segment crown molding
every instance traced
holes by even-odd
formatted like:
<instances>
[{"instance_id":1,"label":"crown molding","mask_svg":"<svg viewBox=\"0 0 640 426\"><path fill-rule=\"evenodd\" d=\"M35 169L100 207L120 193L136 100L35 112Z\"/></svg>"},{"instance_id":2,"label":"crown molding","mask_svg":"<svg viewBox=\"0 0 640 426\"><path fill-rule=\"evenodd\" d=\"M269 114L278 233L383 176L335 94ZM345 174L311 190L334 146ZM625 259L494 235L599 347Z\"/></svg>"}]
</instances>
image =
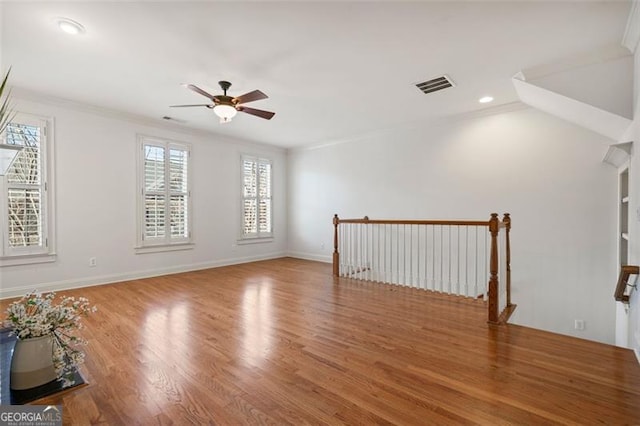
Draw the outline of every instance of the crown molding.
<instances>
[{"instance_id":1,"label":"crown molding","mask_svg":"<svg viewBox=\"0 0 640 426\"><path fill-rule=\"evenodd\" d=\"M240 144L244 147L254 148L282 153L286 152L286 148L237 137L200 129L193 128L174 122L169 122L157 119L85 103L41 93L20 87L12 87L12 99L16 101L23 101L60 107L84 113L88 113L104 117L182 134L190 136L208 139L213 138L220 142L236 145Z\"/></svg>"},{"instance_id":2,"label":"crown molding","mask_svg":"<svg viewBox=\"0 0 640 426\"><path fill-rule=\"evenodd\" d=\"M621 43L633 53L635 53L640 43L640 0L633 0L631 4L631 10L630 10L624 35Z\"/></svg>"},{"instance_id":3,"label":"crown molding","mask_svg":"<svg viewBox=\"0 0 640 426\"><path fill-rule=\"evenodd\" d=\"M460 113L449 116L435 118L424 121L409 121L400 123L390 126L379 128L369 132L346 136L341 138L335 138L298 147L292 147L287 150L288 153L292 153L311 151L337 145L365 140L387 133L393 133L402 129L419 128L430 128L467 121L489 116L518 111L532 108L528 105L519 101L487 107L477 110Z\"/></svg>"},{"instance_id":4,"label":"crown molding","mask_svg":"<svg viewBox=\"0 0 640 426\"><path fill-rule=\"evenodd\" d=\"M556 62L544 64L527 68L520 71L521 76L521 80L525 79L529 81L571 70L597 64L605 63L631 57L633 55L627 47L616 43L617 44L604 45L592 50L572 55L567 56Z\"/></svg>"}]
</instances>

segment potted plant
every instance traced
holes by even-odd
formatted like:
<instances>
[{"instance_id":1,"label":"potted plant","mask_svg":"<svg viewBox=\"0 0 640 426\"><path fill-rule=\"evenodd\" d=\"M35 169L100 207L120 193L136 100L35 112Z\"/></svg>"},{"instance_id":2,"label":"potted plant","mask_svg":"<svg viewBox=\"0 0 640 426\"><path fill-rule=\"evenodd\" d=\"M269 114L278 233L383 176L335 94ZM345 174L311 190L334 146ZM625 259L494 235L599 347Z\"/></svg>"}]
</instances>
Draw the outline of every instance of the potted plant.
<instances>
[{"instance_id":1,"label":"potted plant","mask_svg":"<svg viewBox=\"0 0 640 426\"><path fill-rule=\"evenodd\" d=\"M12 119L13 113L9 106L9 93L7 93L2 102L0 106L0 135ZM0 86L0 99L2 99L6 89L9 76L11 69L9 69L5 75Z\"/></svg>"},{"instance_id":2,"label":"potted plant","mask_svg":"<svg viewBox=\"0 0 640 426\"><path fill-rule=\"evenodd\" d=\"M11 328L18 339L13 354L11 365L11 388L16 390L32 388L49 382L56 379L62 381L62 386L66 387L73 384L73 375L77 367L84 362L84 352L80 349L80 345L86 345L87 341L76 333L83 327L81 319L97 310L96 306L91 307L87 298L61 297L56 304L56 292L45 293L33 292L12 303L7 308L5 325Z\"/></svg>"}]
</instances>

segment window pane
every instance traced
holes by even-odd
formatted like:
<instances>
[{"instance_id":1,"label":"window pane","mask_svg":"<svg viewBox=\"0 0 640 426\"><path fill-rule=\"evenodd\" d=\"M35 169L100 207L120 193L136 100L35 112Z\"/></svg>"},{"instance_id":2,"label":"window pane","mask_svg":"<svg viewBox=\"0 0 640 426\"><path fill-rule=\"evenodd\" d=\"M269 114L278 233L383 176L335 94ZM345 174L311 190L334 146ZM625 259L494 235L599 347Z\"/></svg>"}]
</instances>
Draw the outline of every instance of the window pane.
<instances>
[{"instance_id":1,"label":"window pane","mask_svg":"<svg viewBox=\"0 0 640 426\"><path fill-rule=\"evenodd\" d=\"M271 164L267 163L259 163L259 179L260 195L259 193L260 198L271 198Z\"/></svg>"},{"instance_id":2,"label":"window pane","mask_svg":"<svg viewBox=\"0 0 640 426\"><path fill-rule=\"evenodd\" d=\"M271 233L271 199L260 200L259 207L259 231L262 233Z\"/></svg>"},{"instance_id":3,"label":"window pane","mask_svg":"<svg viewBox=\"0 0 640 426\"><path fill-rule=\"evenodd\" d=\"M41 180L40 132L40 128L36 126L11 123L6 127L6 143L12 145L22 146L24 147L18 154L7 174L7 181L9 184L14 183L39 185Z\"/></svg>"},{"instance_id":4,"label":"window pane","mask_svg":"<svg viewBox=\"0 0 640 426\"><path fill-rule=\"evenodd\" d=\"M41 199L41 194L40 189L8 189L8 196L9 234L9 245L12 247L23 247L42 246Z\"/></svg>"},{"instance_id":5,"label":"window pane","mask_svg":"<svg viewBox=\"0 0 640 426\"><path fill-rule=\"evenodd\" d=\"M144 166L144 171L145 191L162 191L165 187L165 158L164 156L165 150L161 147L145 145L144 149L145 153Z\"/></svg>"},{"instance_id":6,"label":"window pane","mask_svg":"<svg viewBox=\"0 0 640 426\"><path fill-rule=\"evenodd\" d=\"M172 195L170 199L170 227L171 237L176 238L188 238L188 229L187 225L188 221L187 198L185 195Z\"/></svg>"},{"instance_id":7,"label":"window pane","mask_svg":"<svg viewBox=\"0 0 640 426\"><path fill-rule=\"evenodd\" d=\"M144 234L146 238L160 238L165 236L165 197L162 195L153 195L147 194L145 197L145 227Z\"/></svg>"},{"instance_id":8,"label":"window pane","mask_svg":"<svg viewBox=\"0 0 640 426\"><path fill-rule=\"evenodd\" d=\"M256 208L257 204L255 199L245 199L243 207L243 232L245 235L255 233L257 232L257 225Z\"/></svg>"},{"instance_id":9,"label":"window pane","mask_svg":"<svg viewBox=\"0 0 640 426\"><path fill-rule=\"evenodd\" d=\"M256 197L257 191L256 162L244 160L243 163L243 197Z\"/></svg>"},{"instance_id":10,"label":"window pane","mask_svg":"<svg viewBox=\"0 0 640 426\"><path fill-rule=\"evenodd\" d=\"M183 150L170 149L170 155L169 159L170 163L170 192L178 192L187 193L187 170L188 152Z\"/></svg>"}]
</instances>

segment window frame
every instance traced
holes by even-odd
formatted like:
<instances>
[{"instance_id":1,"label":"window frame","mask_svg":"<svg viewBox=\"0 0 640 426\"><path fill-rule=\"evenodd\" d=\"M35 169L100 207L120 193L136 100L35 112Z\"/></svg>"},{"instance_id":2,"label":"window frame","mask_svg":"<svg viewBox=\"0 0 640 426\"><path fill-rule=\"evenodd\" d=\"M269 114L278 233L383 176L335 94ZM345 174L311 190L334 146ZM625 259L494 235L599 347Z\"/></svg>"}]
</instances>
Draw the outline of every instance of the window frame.
<instances>
[{"instance_id":1,"label":"window frame","mask_svg":"<svg viewBox=\"0 0 640 426\"><path fill-rule=\"evenodd\" d=\"M55 245L55 188L54 179L55 173L54 154L55 150L54 125L54 118L17 111L11 122L21 124L35 126L40 128L39 154L40 158L40 184L36 186L28 184L8 184L6 176L0 176L0 191L3 195L0 199L0 267L52 262L56 260ZM8 192L10 188L27 188L36 187L41 191L40 213L42 244L35 247L11 247L9 243ZM2 143L6 143L6 130L2 136Z\"/></svg>"},{"instance_id":2,"label":"window frame","mask_svg":"<svg viewBox=\"0 0 640 426\"><path fill-rule=\"evenodd\" d=\"M193 219L192 186L193 177L192 170L192 144L160 137L138 134L136 148L137 155L136 178L137 176L136 197L136 244L135 249L138 254L189 249L193 248ZM165 238L145 238L145 231L145 159L145 146L162 147L165 151L164 179L165 211ZM187 189L185 194L187 198L186 205L187 215L186 232L188 237L172 237L170 229L170 201L172 192L169 184L170 174L170 164L169 157L171 148L187 152Z\"/></svg>"},{"instance_id":3,"label":"window frame","mask_svg":"<svg viewBox=\"0 0 640 426\"><path fill-rule=\"evenodd\" d=\"M240 159L240 222L238 244L246 244L262 242L269 242L273 240L274 236L274 232L273 213L274 209L273 196L273 174L274 168L272 159L267 157L247 154L241 154ZM256 211L256 220L258 221L257 232L249 234L244 234L245 222L244 224L245 212L244 207L246 198L256 198L256 210L259 209L260 201L260 181L259 176L256 176L256 197L244 197L244 165L245 161L250 161L258 164L268 164L270 168L269 185L269 197L270 202L269 221L271 225L271 232L260 232L259 221L259 212Z\"/></svg>"}]
</instances>

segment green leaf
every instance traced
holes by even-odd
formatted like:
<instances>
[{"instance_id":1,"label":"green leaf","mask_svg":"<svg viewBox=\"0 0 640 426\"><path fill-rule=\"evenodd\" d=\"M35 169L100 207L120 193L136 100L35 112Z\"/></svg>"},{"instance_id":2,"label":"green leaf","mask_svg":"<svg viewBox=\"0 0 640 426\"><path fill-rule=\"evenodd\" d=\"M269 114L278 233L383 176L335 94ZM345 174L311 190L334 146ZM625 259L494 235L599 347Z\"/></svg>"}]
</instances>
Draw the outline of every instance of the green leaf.
<instances>
[{"instance_id":1,"label":"green leaf","mask_svg":"<svg viewBox=\"0 0 640 426\"><path fill-rule=\"evenodd\" d=\"M9 123L14 118L15 114L10 108L9 104L10 96L10 91L6 96L0 107L0 135L4 131L6 127ZM4 95L7 85L8 79L12 68L9 68L0 86L0 99Z\"/></svg>"}]
</instances>

